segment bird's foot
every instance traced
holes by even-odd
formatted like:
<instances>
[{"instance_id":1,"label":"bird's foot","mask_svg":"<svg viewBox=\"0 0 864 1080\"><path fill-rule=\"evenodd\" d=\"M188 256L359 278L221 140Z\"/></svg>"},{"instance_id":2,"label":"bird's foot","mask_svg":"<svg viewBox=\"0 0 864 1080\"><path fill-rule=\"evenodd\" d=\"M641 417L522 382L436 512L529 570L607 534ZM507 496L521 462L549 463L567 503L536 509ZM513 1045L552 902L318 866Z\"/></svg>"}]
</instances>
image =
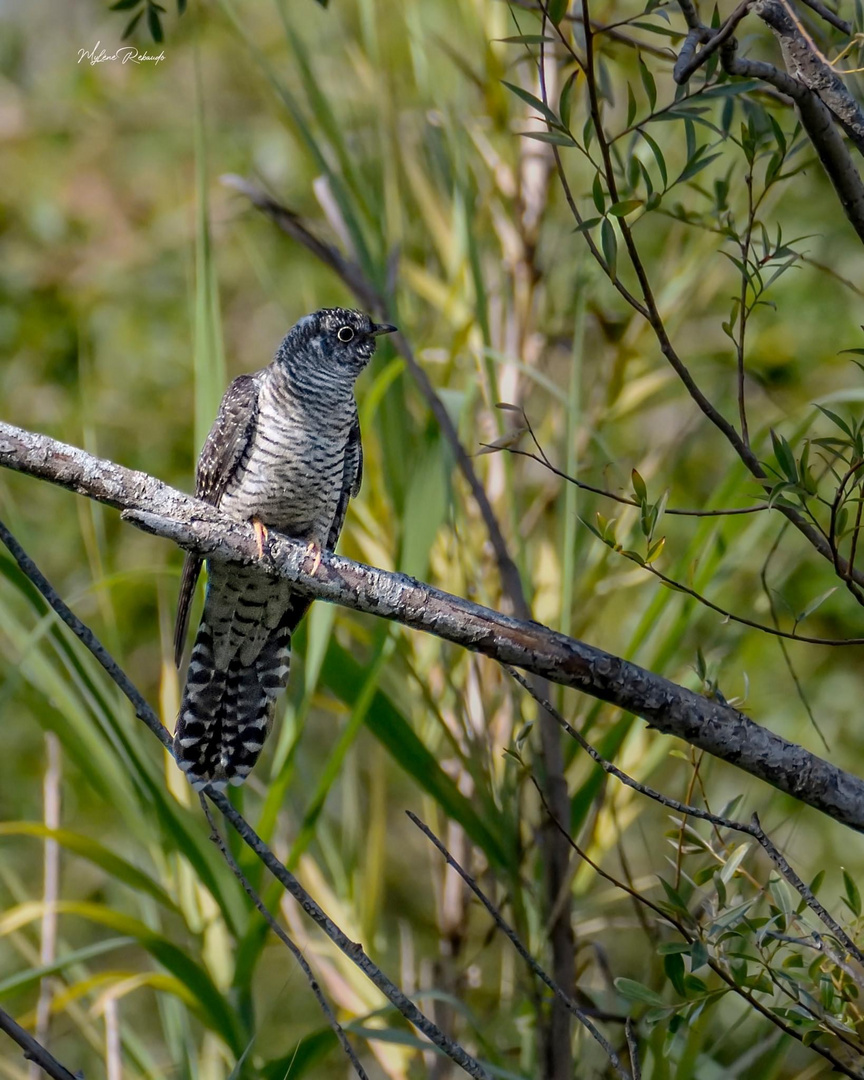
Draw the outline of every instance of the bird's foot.
<instances>
[{"instance_id":1,"label":"bird's foot","mask_svg":"<svg viewBox=\"0 0 864 1080\"><path fill-rule=\"evenodd\" d=\"M258 556L259 560L264 558L268 537L268 531L265 525L257 518L252 519L255 536Z\"/></svg>"},{"instance_id":2,"label":"bird's foot","mask_svg":"<svg viewBox=\"0 0 864 1080\"><path fill-rule=\"evenodd\" d=\"M322 557L322 548L315 540L309 540L307 547L306 556L314 558L313 564L309 574L314 577L319 569Z\"/></svg>"}]
</instances>

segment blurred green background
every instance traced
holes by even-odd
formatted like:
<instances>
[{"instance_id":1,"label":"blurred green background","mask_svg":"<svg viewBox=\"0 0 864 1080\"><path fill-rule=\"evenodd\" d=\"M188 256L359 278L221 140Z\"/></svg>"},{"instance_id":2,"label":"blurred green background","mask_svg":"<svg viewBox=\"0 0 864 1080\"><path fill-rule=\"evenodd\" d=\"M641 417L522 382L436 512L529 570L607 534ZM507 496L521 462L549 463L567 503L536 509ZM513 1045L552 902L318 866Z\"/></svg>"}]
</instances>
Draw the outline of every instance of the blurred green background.
<instances>
[{"instance_id":1,"label":"blurred green background","mask_svg":"<svg viewBox=\"0 0 864 1080\"><path fill-rule=\"evenodd\" d=\"M166 55L162 63L78 62L79 49L116 48L128 13L106 11L94 0L28 6L2 3L0 27L0 416L192 490L195 457L229 378L267 363L288 327L309 310L356 301L333 274L219 181L231 172L254 180L354 258L382 293L474 455L513 421L495 402L523 405L551 461L587 482L627 495L635 467L655 500L668 488L671 507L752 506L761 493L667 367L647 326L624 305L575 233L547 144L518 137L534 114L501 80L538 92L532 47L499 40L540 30L536 15L494 0L334 0L326 11L310 0L209 2L164 15L165 43L154 46L139 24L132 43ZM42 805L47 732L59 737L62 843L50 1047L71 1068L99 1077L116 1033L127 1076L226 1077L249 1046L240 1073L252 1076L345 1076L347 1066L292 960L267 933L213 847L186 784L93 663L39 608L4 555L0 568L0 1004L33 1025L39 990L43 865ZM543 816L529 778L537 731L515 741L535 709L491 662L375 620L318 604L299 635L284 715L239 805L347 933L501 1076L537 1076L537 1010L528 975L402 812L409 807L430 823L502 903L537 957L548 961L536 832ZM758 722L860 774L864 768L859 652L789 643L790 669L775 639L723 620L616 555L578 521L614 516L625 548L639 513L574 489L536 463L504 452L475 458L538 619L700 690L699 650L708 674ZM814 401L851 416L861 411L862 374L840 350L861 347L860 246L808 146L793 161L804 169L771 189L759 216L805 256L774 284L747 329L747 388L752 445L770 462L772 426L794 442L829 430ZM482 519L405 364L386 344L358 385L366 462L363 490L349 510L341 551L500 608L500 584ZM172 727L179 693L169 647L181 554L92 503L24 477L0 475L0 513L78 615L87 620ZM711 152L721 155L634 227L674 343L701 387L728 417L736 417L735 355L720 326L741 283L709 221L718 179L739 222L747 199L741 150L728 138ZM646 1077L818 1076L828 1068L730 995L700 1013L684 1033L643 1026ZM646 894L662 898L656 875L676 876L678 832L660 809L602 777L567 745L573 833L593 858ZM662 569L735 613L771 621L760 577L783 523L777 514L714 519L664 518ZM674 999L655 945L627 896L581 864L573 869L572 906L581 986L609 1011L640 1013L611 980L628 976ZM376 1077L452 1076L348 963L285 901L280 909ZM863 867L858 837L774 791L706 758L698 773L713 809L742 794L741 817L755 810L805 879L825 868L824 900L836 908L845 866L854 879ZM630 773L680 798L699 798L690 749L569 691L557 697L563 712ZM641 117L650 111L633 41L656 78L659 108L673 100L670 56L684 26L675 7L661 5L623 40L599 38L610 131L626 128L628 81ZM787 528L765 574L784 623L836 583L829 566ZM860 611L839 589L801 627L816 637L860 635ZM593 216L592 169L574 149L560 153L583 215ZM680 122L650 126L675 176L687 161ZM632 5L610 1L591 5L600 24L633 17ZM602 1075L601 1055L580 1035L580 1076ZM24 1075L15 1047L0 1042L0 1075ZM780 102L762 99L791 141L795 118ZM237 856L274 906L280 901L244 854ZM647 144L618 143L657 171ZM577 82L572 129L582 131L585 104ZM734 134L754 94L732 101ZM561 53L550 100L572 71ZM747 866L764 883L771 870L750 851ZM760 55L775 56L767 37L750 44Z\"/></svg>"}]
</instances>

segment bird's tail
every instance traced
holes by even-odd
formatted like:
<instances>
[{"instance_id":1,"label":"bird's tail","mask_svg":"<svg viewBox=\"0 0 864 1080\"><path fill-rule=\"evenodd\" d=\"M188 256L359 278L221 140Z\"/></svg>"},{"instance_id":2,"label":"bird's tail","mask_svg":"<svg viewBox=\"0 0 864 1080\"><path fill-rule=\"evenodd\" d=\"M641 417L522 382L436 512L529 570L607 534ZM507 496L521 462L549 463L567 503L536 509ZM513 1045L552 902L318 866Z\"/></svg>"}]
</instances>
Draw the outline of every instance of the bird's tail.
<instances>
[{"instance_id":1,"label":"bird's tail","mask_svg":"<svg viewBox=\"0 0 864 1080\"><path fill-rule=\"evenodd\" d=\"M287 684L290 666L291 634L299 619L290 609L277 628L271 632L252 664L243 664L238 651L232 655L226 667L217 668L213 634L205 608L192 652L174 738L175 758L196 790L210 784L221 789L228 783L238 785L244 782L259 756L271 727L276 696Z\"/></svg>"}]
</instances>

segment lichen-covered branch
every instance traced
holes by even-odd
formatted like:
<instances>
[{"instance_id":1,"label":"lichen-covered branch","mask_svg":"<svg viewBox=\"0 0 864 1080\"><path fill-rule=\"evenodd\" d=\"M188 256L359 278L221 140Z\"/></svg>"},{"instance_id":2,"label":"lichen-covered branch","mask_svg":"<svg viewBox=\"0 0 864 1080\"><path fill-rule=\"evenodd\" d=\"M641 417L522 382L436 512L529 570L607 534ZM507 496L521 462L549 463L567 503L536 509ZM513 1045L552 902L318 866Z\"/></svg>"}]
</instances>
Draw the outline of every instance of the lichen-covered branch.
<instances>
[{"instance_id":1,"label":"lichen-covered branch","mask_svg":"<svg viewBox=\"0 0 864 1080\"><path fill-rule=\"evenodd\" d=\"M318 568L306 545L274 533L261 566L272 573L290 580L303 594L397 621L566 686L572 687L641 717L656 729L680 738L766 782L851 827L864 831L864 781L773 733L726 704L706 698L630 662L531 621L515 619L408 578L324 552ZM47 437L0 423L0 465L50 481L126 511L125 517L138 526L206 556L251 563L258 560L254 529L223 517L219 511L156 480Z\"/></svg>"}]
</instances>

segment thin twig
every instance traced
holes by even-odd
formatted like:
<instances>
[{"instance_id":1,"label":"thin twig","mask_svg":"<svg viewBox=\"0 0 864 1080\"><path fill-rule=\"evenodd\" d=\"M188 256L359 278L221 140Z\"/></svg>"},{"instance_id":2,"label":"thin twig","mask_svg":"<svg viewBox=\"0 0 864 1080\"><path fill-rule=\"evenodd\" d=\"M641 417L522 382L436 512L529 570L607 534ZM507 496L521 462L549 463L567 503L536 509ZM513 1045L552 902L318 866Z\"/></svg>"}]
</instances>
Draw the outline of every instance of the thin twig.
<instances>
[{"instance_id":1,"label":"thin twig","mask_svg":"<svg viewBox=\"0 0 864 1080\"><path fill-rule=\"evenodd\" d=\"M694 55L691 50L681 52L673 70L673 77L676 83L685 84L696 70L732 36L738 24L747 14L753 0L742 0L723 25L715 33L700 25L691 26L688 42L693 34L698 39L699 35L705 43L699 53Z\"/></svg>"},{"instance_id":2,"label":"thin twig","mask_svg":"<svg viewBox=\"0 0 864 1080\"><path fill-rule=\"evenodd\" d=\"M419 1009L404 993L368 956L360 943L353 942L330 918L232 805L225 795L209 787L204 789L205 794L231 824L240 837L298 903L304 911L388 999L404 1017L475 1080L491 1080L488 1071L458 1044L452 1040Z\"/></svg>"},{"instance_id":3,"label":"thin twig","mask_svg":"<svg viewBox=\"0 0 864 1080\"><path fill-rule=\"evenodd\" d=\"M57 927L56 903L59 893L59 868L60 848L57 840L50 836L44 840L43 877L43 897L44 909L41 923L40 964L46 968L54 963L56 951ZM46 829L57 830L60 826L60 793L61 771L60 744L56 733L47 732L45 737L46 767L43 784L43 815ZM54 991L53 979L48 975L41 980L36 1013L36 1039L47 1046L48 1041ZM30 1080L37 1080L38 1067L34 1061L29 1068Z\"/></svg>"},{"instance_id":4,"label":"thin twig","mask_svg":"<svg viewBox=\"0 0 864 1080\"><path fill-rule=\"evenodd\" d=\"M641 562L636 562L640 567L662 582L668 587L691 597L707 608L722 616L722 618L760 631L771 636L802 643L834 647L861 646L864 642L864 637L854 637L838 639L815 637L784 631L776 627L767 625L736 614L722 607L694 589L681 583L659 571L655 566Z\"/></svg>"},{"instance_id":5,"label":"thin twig","mask_svg":"<svg viewBox=\"0 0 864 1080\"><path fill-rule=\"evenodd\" d=\"M691 944L696 940L700 940L699 935L689 929L671 914L631 887L615 878L590 857L575 841L564 826L555 816L546 802L541 789L532 775L531 779L545 811L561 834L566 837L570 845L580 858L600 876L654 912L657 917L672 926L686 942ZM726 985L728 989L743 998L749 1006L786 1034L799 1042L804 1043L804 1035L777 1015L730 975L717 960L709 955L707 961L708 965ZM854 1080L862 1080L864 1074L853 1070L818 1042L813 1040L808 1047L831 1063L835 1070Z\"/></svg>"},{"instance_id":6,"label":"thin twig","mask_svg":"<svg viewBox=\"0 0 864 1080\"><path fill-rule=\"evenodd\" d=\"M819 0L801 0L802 3L809 7L822 18L837 29L847 35L851 35L853 31L853 27L851 23L843 19L835 13Z\"/></svg>"},{"instance_id":7,"label":"thin twig","mask_svg":"<svg viewBox=\"0 0 864 1080\"><path fill-rule=\"evenodd\" d=\"M566 1008L586 1029L602 1048L619 1075L630 1080L630 1076L611 1045L579 1006L546 972L530 953L516 933L505 920L498 909L480 888L475 880L454 858L442 842L424 822L410 810L406 810L407 817L423 832L481 902L493 919L496 925L505 935L528 966Z\"/></svg>"},{"instance_id":8,"label":"thin twig","mask_svg":"<svg viewBox=\"0 0 864 1080\"><path fill-rule=\"evenodd\" d=\"M663 805L685 815L707 821L719 827L746 834L756 839L783 876L819 918L843 944L844 948L860 962L864 964L864 953L817 899L812 891L797 874L776 846L764 832L755 812L749 823L737 821L676 800L634 779L605 758L547 701L540 699L531 685L517 672L505 664L501 665L534 699L536 703L552 715L561 726L603 770L634 790Z\"/></svg>"},{"instance_id":9,"label":"thin twig","mask_svg":"<svg viewBox=\"0 0 864 1080\"><path fill-rule=\"evenodd\" d=\"M277 921L241 870L219 830L211 814L205 798L202 793L199 798L202 809L211 830L211 840L215 843L232 872L274 933L286 946L295 958L308 982L309 986L328 1022L360 1080L369 1079L347 1037L346 1033L338 1021L317 980L301 950Z\"/></svg>"},{"instance_id":10,"label":"thin twig","mask_svg":"<svg viewBox=\"0 0 864 1080\"><path fill-rule=\"evenodd\" d=\"M625 1024L625 1032L631 1064L633 1080L641 1080L641 1067L638 1055L638 1044L634 1026L629 1016Z\"/></svg>"},{"instance_id":11,"label":"thin twig","mask_svg":"<svg viewBox=\"0 0 864 1080\"><path fill-rule=\"evenodd\" d=\"M44 1047L0 1007L0 1030L4 1031L23 1051L26 1059L35 1063L50 1077L54 1080L82 1080L82 1073L73 1074L64 1066Z\"/></svg>"},{"instance_id":12,"label":"thin twig","mask_svg":"<svg viewBox=\"0 0 864 1080\"><path fill-rule=\"evenodd\" d=\"M548 459L512 446L500 448L511 454L529 458L543 465L554 474L583 490L608 498L620 504L638 508L642 505L635 500L585 482L573 477L550 463ZM704 510L666 507L663 512L667 515L706 518L749 515L769 509L768 503L762 503L749 507L725 509L708 509ZM490 444L481 443L482 447Z\"/></svg>"}]
</instances>

